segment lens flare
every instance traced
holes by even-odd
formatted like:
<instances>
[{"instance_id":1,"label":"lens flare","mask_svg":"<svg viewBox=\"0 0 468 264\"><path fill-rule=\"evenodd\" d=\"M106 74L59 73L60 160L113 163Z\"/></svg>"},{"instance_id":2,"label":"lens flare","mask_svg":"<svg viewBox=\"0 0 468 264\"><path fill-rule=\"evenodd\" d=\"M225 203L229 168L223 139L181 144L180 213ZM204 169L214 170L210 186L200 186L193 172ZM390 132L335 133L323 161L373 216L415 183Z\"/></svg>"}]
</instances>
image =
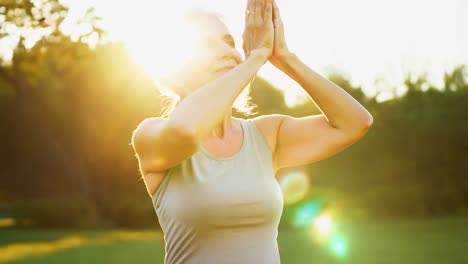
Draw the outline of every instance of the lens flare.
<instances>
[{"instance_id":1,"label":"lens flare","mask_svg":"<svg viewBox=\"0 0 468 264\"><path fill-rule=\"evenodd\" d=\"M347 251L347 247L346 242L344 239L340 238L336 238L332 240L331 248L334 255L340 257L344 257Z\"/></svg>"},{"instance_id":2,"label":"lens flare","mask_svg":"<svg viewBox=\"0 0 468 264\"><path fill-rule=\"evenodd\" d=\"M307 193L309 188L309 184L308 177L304 173L296 172L287 175L281 179L280 184L283 193L284 205L288 205L296 203L304 198Z\"/></svg>"},{"instance_id":3,"label":"lens flare","mask_svg":"<svg viewBox=\"0 0 468 264\"><path fill-rule=\"evenodd\" d=\"M321 205L320 201L316 200L314 200L297 209L294 221L294 225L297 227L302 227L307 226L313 223L314 218L320 213Z\"/></svg>"},{"instance_id":4,"label":"lens flare","mask_svg":"<svg viewBox=\"0 0 468 264\"><path fill-rule=\"evenodd\" d=\"M331 228L332 223L331 220L330 216L327 214L323 214L321 215L315 219L314 224L315 228L320 234L325 235L329 233Z\"/></svg>"}]
</instances>

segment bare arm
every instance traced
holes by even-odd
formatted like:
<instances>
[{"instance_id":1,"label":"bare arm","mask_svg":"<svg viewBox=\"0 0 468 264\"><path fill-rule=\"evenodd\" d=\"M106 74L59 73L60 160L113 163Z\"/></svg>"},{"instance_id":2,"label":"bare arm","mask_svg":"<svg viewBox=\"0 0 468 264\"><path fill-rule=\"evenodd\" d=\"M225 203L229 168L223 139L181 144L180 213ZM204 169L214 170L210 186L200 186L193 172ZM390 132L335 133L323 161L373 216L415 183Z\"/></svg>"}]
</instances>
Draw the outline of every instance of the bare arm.
<instances>
[{"instance_id":1,"label":"bare arm","mask_svg":"<svg viewBox=\"0 0 468 264\"><path fill-rule=\"evenodd\" d=\"M247 15L244 35L244 48L252 51L247 53L246 60L228 73L200 88L185 98L173 112L169 121L193 134L196 140L200 140L224 117L226 112L232 108L232 104L256 73L261 66L267 61L272 51L274 35L272 17L272 4L271 0L249 0L247 10L256 10L252 16Z\"/></svg>"},{"instance_id":2,"label":"bare arm","mask_svg":"<svg viewBox=\"0 0 468 264\"><path fill-rule=\"evenodd\" d=\"M259 67L263 65L267 59L267 56L258 53L253 53L250 57L234 69L191 94L181 102L174 111L169 119L153 118L145 119L138 127L135 131L132 138L132 142L135 151L140 162L140 169L144 175L147 172L162 171L174 166L195 153L198 149L199 143L202 137L208 133L209 131L231 106L234 100L257 71Z\"/></svg>"},{"instance_id":3,"label":"bare arm","mask_svg":"<svg viewBox=\"0 0 468 264\"><path fill-rule=\"evenodd\" d=\"M177 126L182 128L195 137L195 140L199 140L206 136L213 127L224 117L226 112L232 108L232 104L256 73L261 66L268 60L268 53L260 51L254 51L247 59L236 67L219 78L198 89L189 95L175 108L170 117L169 121Z\"/></svg>"},{"instance_id":4,"label":"bare arm","mask_svg":"<svg viewBox=\"0 0 468 264\"><path fill-rule=\"evenodd\" d=\"M225 74L201 87L184 98L174 110L169 119L150 118L141 123L134 133L132 140L135 151L140 162L140 168L143 174L163 171L178 164L192 155L197 151L201 141L232 106L234 101L263 64L267 61L272 51L273 39L272 6L270 0L249 0L249 7L258 9L267 8L269 15L261 16L262 12L258 12L257 17L248 18L246 22L246 29L244 36L254 48L247 59Z\"/></svg>"},{"instance_id":5,"label":"bare arm","mask_svg":"<svg viewBox=\"0 0 468 264\"><path fill-rule=\"evenodd\" d=\"M355 142L366 133L373 121L372 115L356 100L343 89L320 75L307 66L294 54L289 51L284 38L284 29L278 8L274 2L273 14L275 27L275 43L273 53L270 60L274 65L302 86L314 104L318 107L322 114L300 118L295 118L287 116L273 115L265 118L277 136L274 154L275 168L281 168L308 164L326 158L343 150Z\"/></svg>"},{"instance_id":6,"label":"bare arm","mask_svg":"<svg viewBox=\"0 0 468 264\"><path fill-rule=\"evenodd\" d=\"M294 118L286 116L281 117L277 116L271 118L278 120L278 124L277 133L277 146L274 159L277 168L281 168L309 164L324 159L345 149L362 137L370 127L373 121L373 117L365 108L343 89L318 74L304 64L292 54L290 60L286 60L282 66L282 70L301 85L323 114L298 118Z\"/></svg>"},{"instance_id":7,"label":"bare arm","mask_svg":"<svg viewBox=\"0 0 468 264\"><path fill-rule=\"evenodd\" d=\"M332 127L344 130L354 134L360 133L362 129L372 124L372 116L363 106L343 89L320 75L303 63L298 57L293 54L289 54L283 61L279 68L302 86L315 104L325 116L329 123Z\"/></svg>"},{"instance_id":8,"label":"bare arm","mask_svg":"<svg viewBox=\"0 0 468 264\"><path fill-rule=\"evenodd\" d=\"M273 1L273 17L275 32L275 41L272 55L269 59L272 64L285 73L303 87L314 103L321 111L326 119L332 127L346 130L350 133L360 133L363 127L369 126L372 122L372 117L366 109L350 95L340 87L336 85L332 82L321 76L310 68L297 57L294 53L290 52L285 39L283 22L277 5Z\"/></svg>"}]
</instances>

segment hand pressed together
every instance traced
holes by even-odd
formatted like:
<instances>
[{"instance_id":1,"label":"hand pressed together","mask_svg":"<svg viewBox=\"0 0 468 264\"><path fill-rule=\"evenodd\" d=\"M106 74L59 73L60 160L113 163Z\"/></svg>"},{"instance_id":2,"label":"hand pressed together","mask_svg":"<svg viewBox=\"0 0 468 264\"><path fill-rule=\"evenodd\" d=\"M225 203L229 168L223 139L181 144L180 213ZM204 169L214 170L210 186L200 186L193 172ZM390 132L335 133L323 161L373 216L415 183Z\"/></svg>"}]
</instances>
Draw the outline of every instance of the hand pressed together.
<instances>
[{"instance_id":1,"label":"hand pressed together","mask_svg":"<svg viewBox=\"0 0 468 264\"><path fill-rule=\"evenodd\" d=\"M291 53L288 48L286 43L284 31L284 25L280 15L278 7L275 1L272 0L273 4L273 13L274 35L274 44L272 54L269 59L270 62L278 68L282 62L287 59L287 58Z\"/></svg>"},{"instance_id":2,"label":"hand pressed together","mask_svg":"<svg viewBox=\"0 0 468 264\"><path fill-rule=\"evenodd\" d=\"M260 50L266 53L270 62L274 65L279 68L284 61L292 54L289 50L286 43L284 31L284 25L280 15L278 6L274 0L248 0L247 8L245 14L245 27L243 35L243 48L246 59L253 50Z\"/></svg>"},{"instance_id":3,"label":"hand pressed together","mask_svg":"<svg viewBox=\"0 0 468 264\"><path fill-rule=\"evenodd\" d=\"M253 51L264 53L269 58L273 52L274 42L273 8L273 4L272 0L248 0L248 3L245 15L245 27L243 35L243 48L246 59Z\"/></svg>"}]
</instances>

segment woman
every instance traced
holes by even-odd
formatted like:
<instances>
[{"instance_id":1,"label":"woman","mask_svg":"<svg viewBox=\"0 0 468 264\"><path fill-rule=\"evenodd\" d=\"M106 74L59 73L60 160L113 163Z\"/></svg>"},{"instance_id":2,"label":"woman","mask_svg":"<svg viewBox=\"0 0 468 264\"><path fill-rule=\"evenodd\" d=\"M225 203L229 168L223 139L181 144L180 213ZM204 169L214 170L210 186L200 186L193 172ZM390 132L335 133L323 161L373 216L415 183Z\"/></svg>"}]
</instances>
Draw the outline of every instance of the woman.
<instances>
[{"instance_id":1,"label":"woman","mask_svg":"<svg viewBox=\"0 0 468 264\"><path fill-rule=\"evenodd\" d=\"M361 105L342 89L314 72L289 51L284 39L283 26L276 4L271 0L248 0L243 48L246 57L243 61L235 48L233 39L223 23L214 16L199 19L205 31L201 36L204 44L191 62L185 65L177 77L178 82L172 82L174 90L182 99L167 118L147 118L134 131L132 141L146 185L165 236L166 246L165 263L280 263L276 237L283 206L281 190L274 174L281 168L308 164L324 159L346 148L362 137L372 124L372 116ZM234 101L267 60L300 84L324 114L298 118L282 115L268 115L246 120L233 118L231 114Z\"/></svg>"}]
</instances>

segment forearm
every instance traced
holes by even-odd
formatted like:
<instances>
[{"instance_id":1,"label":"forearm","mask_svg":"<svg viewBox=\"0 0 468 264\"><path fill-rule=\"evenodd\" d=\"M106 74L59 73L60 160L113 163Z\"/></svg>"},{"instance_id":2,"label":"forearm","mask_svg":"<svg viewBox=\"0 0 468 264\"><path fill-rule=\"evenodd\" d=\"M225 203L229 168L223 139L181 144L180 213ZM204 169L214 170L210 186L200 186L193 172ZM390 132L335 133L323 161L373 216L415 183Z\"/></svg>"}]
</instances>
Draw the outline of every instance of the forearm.
<instances>
[{"instance_id":1,"label":"forearm","mask_svg":"<svg viewBox=\"0 0 468 264\"><path fill-rule=\"evenodd\" d=\"M281 64L275 65L281 70L303 87L314 103L327 118L329 122L333 127L353 130L360 129L371 125L373 119L371 114L356 100L343 89L314 71L306 65L295 55L291 53L281 60Z\"/></svg>"},{"instance_id":2,"label":"forearm","mask_svg":"<svg viewBox=\"0 0 468 264\"><path fill-rule=\"evenodd\" d=\"M193 92L183 99L170 116L170 121L176 124L179 124L192 133L199 140L206 136L209 132L225 115L229 111L230 111L235 100L253 77L261 66L266 62L267 56L260 52L253 52L247 59L225 74Z\"/></svg>"}]
</instances>

